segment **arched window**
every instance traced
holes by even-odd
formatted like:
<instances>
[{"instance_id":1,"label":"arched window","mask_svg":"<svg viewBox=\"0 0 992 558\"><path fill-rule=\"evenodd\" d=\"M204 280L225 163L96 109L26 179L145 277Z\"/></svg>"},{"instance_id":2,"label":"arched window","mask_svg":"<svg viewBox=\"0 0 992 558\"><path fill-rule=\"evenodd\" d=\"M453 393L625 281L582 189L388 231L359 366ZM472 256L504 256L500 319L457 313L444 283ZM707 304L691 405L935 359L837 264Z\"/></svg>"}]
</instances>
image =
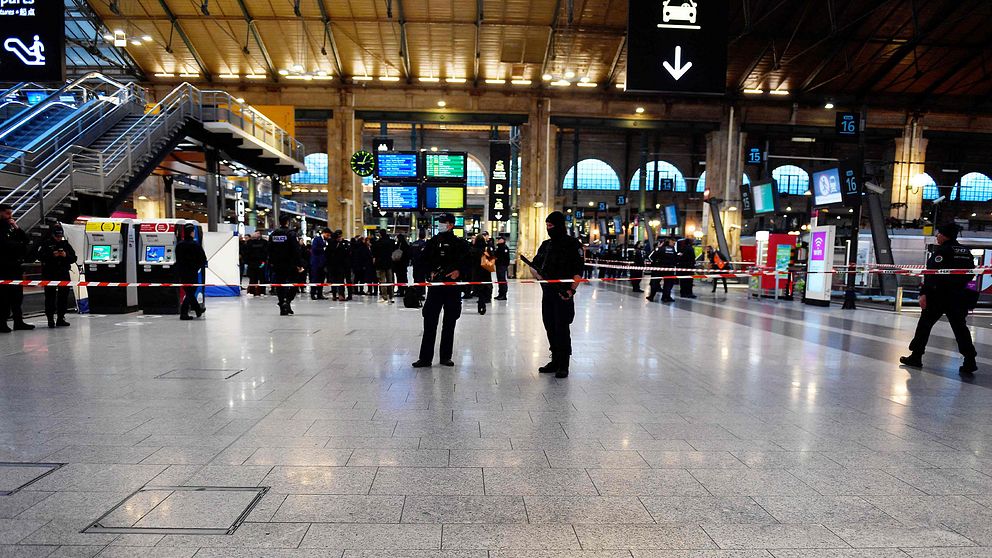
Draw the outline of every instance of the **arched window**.
<instances>
[{"instance_id":1,"label":"arched window","mask_svg":"<svg viewBox=\"0 0 992 558\"><path fill-rule=\"evenodd\" d=\"M960 187L958 190L958 199L962 201L983 202L989 201L992 197L992 179L988 176L984 174L976 172L966 174L962 177L959 183Z\"/></svg>"},{"instance_id":2,"label":"arched window","mask_svg":"<svg viewBox=\"0 0 992 558\"><path fill-rule=\"evenodd\" d=\"M304 162L307 168L306 171L297 173L291 176L291 182L294 184L311 184L324 185L328 184L328 157L326 153L313 153L304 157Z\"/></svg>"},{"instance_id":3,"label":"arched window","mask_svg":"<svg viewBox=\"0 0 992 558\"><path fill-rule=\"evenodd\" d=\"M706 171L703 171L700 176L697 182L696 192L700 193L704 193L706 188ZM752 184L749 177L746 173L742 175L741 184L746 185Z\"/></svg>"},{"instance_id":4,"label":"arched window","mask_svg":"<svg viewBox=\"0 0 992 558\"><path fill-rule=\"evenodd\" d=\"M467 160L467 184L468 188L479 189L485 189L487 186L486 174L483 169L480 163L470 156Z\"/></svg>"},{"instance_id":5,"label":"arched window","mask_svg":"<svg viewBox=\"0 0 992 558\"><path fill-rule=\"evenodd\" d=\"M620 190L620 180L618 175L608 163L597 159L586 159L578 162L578 190ZM562 184L563 189L569 190L573 188L575 165L566 174Z\"/></svg>"},{"instance_id":6,"label":"arched window","mask_svg":"<svg viewBox=\"0 0 992 558\"><path fill-rule=\"evenodd\" d=\"M687 187L686 182L682 173L672 164L666 161L654 161L647 163L646 168L647 173L646 180L647 191L654 191L656 187L655 182L655 171L657 167L657 176L659 183L661 179L674 179L675 192L687 192ZM630 187L630 191L639 191L640 187L640 174L641 170L639 167L635 172L631 180Z\"/></svg>"},{"instance_id":7,"label":"arched window","mask_svg":"<svg viewBox=\"0 0 992 558\"><path fill-rule=\"evenodd\" d=\"M910 178L910 187L922 187L923 191L923 200L935 200L939 195L936 183L932 177L927 173L921 173Z\"/></svg>"},{"instance_id":8,"label":"arched window","mask_svg":"<svg viewBox=\"0 0 992 558\"><path fill-rule=\"evenodd\" d=\"M809 189L810 181L809 175L805 170L793 165L785 165L777 168L772 171L772 177L777 183L779 192L795 195L805 195Z\"/></svg>"}]
</instances>

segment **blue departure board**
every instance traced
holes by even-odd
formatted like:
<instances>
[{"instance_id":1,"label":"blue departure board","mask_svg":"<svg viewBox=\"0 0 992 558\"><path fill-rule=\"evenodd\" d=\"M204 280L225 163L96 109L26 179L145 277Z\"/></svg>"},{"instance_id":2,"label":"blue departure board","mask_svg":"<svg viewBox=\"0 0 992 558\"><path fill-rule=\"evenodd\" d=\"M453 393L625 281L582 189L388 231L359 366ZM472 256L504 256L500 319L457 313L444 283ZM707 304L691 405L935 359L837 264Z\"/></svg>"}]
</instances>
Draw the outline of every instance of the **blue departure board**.
<instances>
[{"instance_id":1,"label":"blue departure board","mask_svg":"<svg viewBox=\"0 0 992 558\"><path fill-rule=\"evenodd\" d=\"M377 198L380 210L392 210L411 211L419 209L419 187L416 185L378 185Z\"/></svg>"},{"instance_id":2,"label":"blue departure board","mask_svg":"<svg viewBox=\"0 0 992 558\"><path fill-rule=\"evenodd\" d=\"M418 156L416 153L394 152L383 152L381 153L376 153L376 163L375 168L377 176L381 179L392 180L418 179Z\"/></svg>"}]
</instances>

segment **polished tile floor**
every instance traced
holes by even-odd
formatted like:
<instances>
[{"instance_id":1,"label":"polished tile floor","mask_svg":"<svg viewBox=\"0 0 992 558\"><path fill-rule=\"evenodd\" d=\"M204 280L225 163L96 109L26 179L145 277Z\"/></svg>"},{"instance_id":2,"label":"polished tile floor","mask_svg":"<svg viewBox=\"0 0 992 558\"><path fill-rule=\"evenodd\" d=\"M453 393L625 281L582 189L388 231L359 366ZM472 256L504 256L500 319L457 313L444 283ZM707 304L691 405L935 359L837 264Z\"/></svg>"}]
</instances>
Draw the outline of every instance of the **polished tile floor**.
<instances>
[{"instance_id":1,"label":"polished tile floor","mask_svg":"<svg viewBox=\"0 0 992 558\"><path fill-rule=\"evenodd\" d=\"M992 554L992 359L979 360L990 371L967 383L957 377L958 358L947 324L938 325L922 372L896 366L915 324L914 315L804 307L798 303L747 300L742 291L682 300L671 306L652 304L616 286L582 288L574 330L575 355L571 378L558 380L535 372L547 357L537 287L520 285L482 317L469 304L458 326L455 368L412 369L422 328L418 311L366 300L345 304L299 300L294 317L278 317L274 299L212 299L203 321L135 315L74 317L72 328L0 336L0 472L0 521L0 556L306 557L389 558L977 558ZM992 316L971 317L980 353L992 358Z\"/></svg>"}]
</instances>

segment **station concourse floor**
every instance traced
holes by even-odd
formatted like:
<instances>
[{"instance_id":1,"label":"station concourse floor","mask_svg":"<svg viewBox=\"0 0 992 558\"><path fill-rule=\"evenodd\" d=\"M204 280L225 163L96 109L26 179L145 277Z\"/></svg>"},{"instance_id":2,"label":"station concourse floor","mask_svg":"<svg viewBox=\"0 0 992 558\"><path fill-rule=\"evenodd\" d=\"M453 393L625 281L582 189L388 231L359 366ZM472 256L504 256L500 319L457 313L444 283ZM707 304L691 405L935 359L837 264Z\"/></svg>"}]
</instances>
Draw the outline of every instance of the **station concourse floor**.
<instances>
[{"instance_id":1,"label":"station concourse floor","mask_svg":"<svg viewBox=\"0 0 992 558\"><path fill-rule=\"evenodd\" d=\"M652 305L620 285L584 286L578 296L571 377L560 380L536 372L547 357L538 286L512 285L509 302L496 302L484 317L468 301L457 327L455 366L413 370L422 328L419 312L362 298L345 304L299 297L293 317L279 317L274 298L209 299L204 320L181 323L175 316L70 316L72 328L0 335L0 494L0 548L0 556L462 558L984 558L992 555L992 316L971 317L983 370L971 383L957 377L959 359L947 322L938 323L921 372L897 366L915 327L916 315L805 307L798 302L749 301L741 290L711 295L708 285L697 285L698 300Z\"/></svg>"}]
</instances>

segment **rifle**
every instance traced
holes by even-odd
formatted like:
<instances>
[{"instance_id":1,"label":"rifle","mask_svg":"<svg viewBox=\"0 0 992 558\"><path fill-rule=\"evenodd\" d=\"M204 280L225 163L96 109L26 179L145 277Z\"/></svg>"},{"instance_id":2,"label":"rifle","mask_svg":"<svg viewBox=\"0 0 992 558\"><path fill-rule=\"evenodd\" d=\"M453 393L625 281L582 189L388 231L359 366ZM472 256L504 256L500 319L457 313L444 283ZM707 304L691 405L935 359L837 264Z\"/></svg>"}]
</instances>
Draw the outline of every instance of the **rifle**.
<instances>
[{"instance_id":1,"label":"rifle","mask_svg":"<svg viewBox=\"0 0 992 558\"><path fill-rule=\"evenodd\" d=\"M521 254L519 256L520 260L530 268L532 272L539 281L544 281L546 280L530 259ZM562 299L567 301L572 299L572 295L567 289L563 291L560 286L565 283L558 283L558 294Z\"/></svg>"}]
</instances>

